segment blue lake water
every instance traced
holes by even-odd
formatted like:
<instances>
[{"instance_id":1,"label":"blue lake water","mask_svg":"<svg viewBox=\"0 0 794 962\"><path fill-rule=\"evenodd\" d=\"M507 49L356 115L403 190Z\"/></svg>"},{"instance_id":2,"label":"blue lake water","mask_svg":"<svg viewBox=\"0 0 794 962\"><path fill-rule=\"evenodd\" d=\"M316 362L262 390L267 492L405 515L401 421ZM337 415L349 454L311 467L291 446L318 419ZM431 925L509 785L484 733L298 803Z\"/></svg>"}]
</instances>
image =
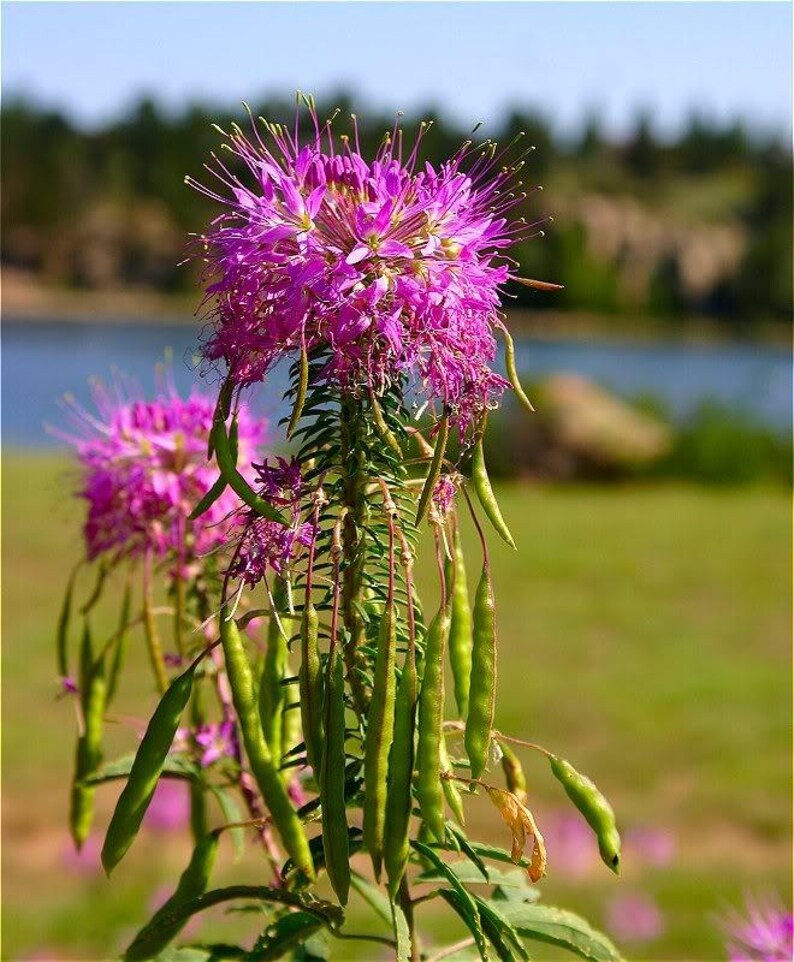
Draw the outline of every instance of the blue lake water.
<instances>
[{"instance_id":1,"label":"blue lake water","mask_svg":"<svg viewBox=\"0 0 794 962\"><path fill-rule=\"evenodd\" d=\"M182 392L206 379L217 383L217 375L202 369L197 359L197 329L190 325L123 323L54 323L8 319L3 322L2 351L2 428L4 445L36 447L58 444L44 426L65 427L68 421L59 401L67 391L84 404L90 400L89 378L96 376L109 380L114 369L130 376L148 393L155 383L154 367L170 349L174 379ZM534 379L556 371L578 372L627 397L650 394L663 400L677 419L685 418L703 399L717 399L783 432L791 423L792 369L790 353L786 349L748 344L687 345L682 343L521 339L517 343L518 367L523 376ZM283 414L280 398L286 382L285 370L278 370L256 394L256 407L274 420Z\"/></svg>"}]
</instances>

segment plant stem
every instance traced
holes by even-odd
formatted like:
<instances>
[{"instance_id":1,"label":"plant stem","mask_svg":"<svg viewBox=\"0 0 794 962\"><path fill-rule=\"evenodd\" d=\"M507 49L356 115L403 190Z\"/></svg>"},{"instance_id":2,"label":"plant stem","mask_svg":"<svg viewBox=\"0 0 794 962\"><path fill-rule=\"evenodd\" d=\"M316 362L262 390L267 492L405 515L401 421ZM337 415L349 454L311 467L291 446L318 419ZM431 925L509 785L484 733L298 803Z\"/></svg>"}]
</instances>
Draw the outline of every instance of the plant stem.
<instances>
[{"instance_id":1,"label":"plant stem","mask_svg":"<svg viewBox=\"0 0 794 962\"><path fill-rule=\"evenodd\" d=\"M344 518L342 535L343 561L341 606L343 621L348 633L343 652L347 677L358 714L363 717L368 707L368 696L359 673L360 646L365 642L365 627L359 610L363 600L363 573L366 557L363 529L368 513L365 491L367 481L361 447L357 442L356 435L361 413L354 398L344 398L341 402L341 434L342 490L343 505L347 510Z\"/></svg>"},{"instance_id":2,"label":"plant stem","mask_svg":"<svg viewBox=\"0 0 794 962\"><path fill-rule=\"evenodd\" d=\"M421 956L415 925L413 900L412 901L408 884L406 877L404 876L400 884L398 896L400 904L406 919L410 935L411 949L411 962L420 962Z\"/></svg>"},{"instance_id":3,"label":"plant stem","mask_svg":"<svg viewBox=\"0 0 794 962\"><path fill-rule=\"evenodd\" d=\"M150 658L158 687L161 694L165 692L169 684L168 676L156 626L153 610L152 565L151 553L147 550L143 565L143 616L144 630Z\"/></svg>"}]
</instances>

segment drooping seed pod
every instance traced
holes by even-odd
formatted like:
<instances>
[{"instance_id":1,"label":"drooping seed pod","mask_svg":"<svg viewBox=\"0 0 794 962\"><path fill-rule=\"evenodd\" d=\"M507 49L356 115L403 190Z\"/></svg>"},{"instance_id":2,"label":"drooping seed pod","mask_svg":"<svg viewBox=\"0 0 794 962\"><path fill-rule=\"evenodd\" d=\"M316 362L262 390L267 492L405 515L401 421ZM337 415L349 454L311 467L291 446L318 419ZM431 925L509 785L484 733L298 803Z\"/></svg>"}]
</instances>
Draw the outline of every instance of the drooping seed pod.
<instances>
[{"instance_id":1,"label":"drooping seed pod","mask_svg":"<svg viewBox=\"0 0 794 962\"><path fill-rule=\"evenodd\" d=\"M302 617L300 630L301 660L299 672L300 705L302 726L308 762L316 774L320 771L323 743L322 720L323 688L318 641L318 617L316 608L307 596Z\"/></svg>"},{"instance_id":2,"label":"drooping seed pod","mask_svg":"<svg viewBox=\"0 0 794 962\"><path fill-rule=\"evenodd\" d=\"M447 559L446 568L446 582L452 586L452 600L449 645L449 659L453 677L455 699L460 718L465 719L468 713L472 650L472 620L464 558L459 532L456 527L453 538L452 559Z\"/></svg>"},{"instance_id":3,"label":"drooping seed pod","mask_svg":"<svg viewBox=\"0 0 794 962\"><path fill-rule=\"evenodd\" d=\"M107 831L101 855L105 871L109 875L127 851L137 834L144 815L151 801L167 755L192 690L194 667L188 669L174 680L164 693L150 721L138 749L126 784L118 800Z\"/></svg>"},{"instance_id":4,"label":"drooping seed pod","mask_svg":"<svg viewBox=\"0 0 794 962\"><path fill-rule=\"evenodd\" d=\"M503 517L489 479L485 463L482 434L474 446L471 465L473 487L486 515L497 533L512 548L516 548L515 542Z\"/></svg>"},{"instance_id":5,"label":"drooping seed pod","mask_svg":"<svg viewBox=\"0 0 794 962\"><path fill-rule=\"evenodd\" d=\"M287 675L288 657L288 642L279 615L285 611L287 596L287 586L284 578L276 576L271 596L272 613L268 625L266 639L267 646L259 686L259 712L263 733L275 763L279 765L284 753L283 736L284 708L287 700L287 687L281 683Z\"/></svg>"},{"instance_id":6,"label":"drooping seed pod","mask_svg":"<svg viewBox=\"0 0 794 962\"><path fill-rule=\"evenodd\" d=\"M424 668L419 698L418 741L417 748L417 778L416 787L422 819L438 842L443 842L445 837L444 796L441 777L442 762L441 753L444 694L444 655L449 632L450 617L448 604L442 606L428 629L425 641Z\"/></svg>"},{"instance_id":7,"label":"drooping seed pod","mask_svg":"<svg viewBox=\"0 0 794 962\"><path fill-rule=\"evenodd\" d=\"M620 874L621 840L617 829L614 809L590 778L580 773L565 759L550 754L549 759L552 772L562 785L566 793L596 834L602 860L616 874Z\"/></svg>"},{"instance_id":8,"label":"drooping seed pod","mask_svg":"<svg viewBox=\"0 0 794 962\"><path fill-rule=\"evenodd\" d=\"M522 804L526 802L527 796L527 781L520 760L508 745L500 742L499 747L501 754L500 760L506 782L507 789L515 795Z\"/></svg>"},{"instance_id":9,"label":"drooping seed pod","mask_svg":"<svg viewBox=\"0 0 794 962\"><path fill-rule=\"evenodd\" d=\"M433 457L429 468L427 477L418 502L415 524L419 524L424 516L430 503L431 498L441 473L449 435L449 418L445 412L439 423L439 428L436 439Z\"/></svg>"},{"instance_id":10,"label":"drooping seed pod","mask_svg":"<svg viewBox=\"0 0 794 962\"><path fill-rule=\"evenodd\" d=\"M349 843L345 796L345 703L343 661L337 644L333 644L328 656L324 712L324 740L319 780L323 827L322 831L325 865L331 884L342 905L347 905L350 885Z\"/></svg>"},{"instance_id":11,"label":"drooping seed pod","mask_svg":"<svg viewBox=\"0 0 794 962\"><path fill-rule=\"evenodd\" d=\"M101 762L104 715L106 707L106 686L104 657L94 661L92 639L90 629L86 621L81 648L80 692L83 729L78 739L75 756L75 767L71 792L70 821L70 831L76 847L79 851L89 835L93 822L95 787L84 783L83 779L92 773Z\"/></svg>"},{"instance_id":12,"label":"drooping seed pod","mask_svg":"<svg viewBox=\"0 0 794 962\"><path fill-rule=\"evenodd\" d=\"M396 692L395 660L396 642L396 623L392 590L381 620L371 699L367 715L364 763L364 797L363 824L364 842L371 856L376 877L380 878L383 854L383 845L387 789L389 748L393 730Z\"/></svg>"},{"instance_id":13,"label":"drooping seed pod","mask_svg":"<svg viewBox=\"0 0 794 962\"><path fill-rule=\"evenodd\" d=\"M455 819L461 827L465 827L465 816L461 794L455 781L450 778L442 778L442 788L447 804ZM440 760L442 773L453 773L453 767L447 750L446 739L442 733L440 745Z\"/></svg>"},{"instance_id":14,"label":"drooping seed pod","mask_svg":"<svg viewBox=\"0 0 794 962\"><path fill-rule=\"evenodd\" d=\"M299 818L289 799L277 766L274 762L263 735L255 695L252 671L236 623L221 617L220 629L227 673L232 694L232 698L251 771L271 815L272 821L287 851L297 866L311 879L316 875L307 839Z\"/></svg>"},{"instance_id":15,"label":"drooping seed pod","mask_svg":"<svg viewBox=\"0 0 794 962\"><path fill-rule=\"evenodd\" d=\"M418 687L414 649L412 644L406 655L396 697L394 731L389 758L388 781L384 837L384 862L388 880L388 887L391 897L395 898L404 874L410 852L409 827L411 812L411 790L415 753L415 739Z\"/></svg>"},{"instance_id":16,"label":"drooping seed pod","mask_svg":"<svg viewBox=\"0 0 794 962\"><path fill-rule=\"evenodd\" d=\"M495 707L496 677L496 656L495 606L490 574L490 567L486 559L483 565L482 573L476 591L472 617L473 627L472 665L468 716L466 722L464 740L471 767L471 777L476 779L481 776L487 762L491 739Z\"/></svg>"}]
</instances>

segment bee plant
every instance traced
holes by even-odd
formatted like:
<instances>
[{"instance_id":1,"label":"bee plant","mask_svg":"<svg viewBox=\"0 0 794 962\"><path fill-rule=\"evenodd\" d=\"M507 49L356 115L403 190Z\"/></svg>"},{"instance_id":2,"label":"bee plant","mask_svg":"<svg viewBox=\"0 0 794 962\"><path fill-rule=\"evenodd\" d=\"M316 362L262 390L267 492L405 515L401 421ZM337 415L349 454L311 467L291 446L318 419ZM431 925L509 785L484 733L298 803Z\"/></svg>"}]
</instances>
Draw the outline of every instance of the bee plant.
<instances>
[{"instance_id":1,"label":"bee plant","mask_svg":"<svg viewBox=\"0 0 794 962\"><path fill-rule=\"evenodd\" d=\"M360 148L355 118L348 134L335 136L332 119L321 122L310 98L291 127L254 120L246 135L236 124L224 134L223 152L207 163L205 183L189 183L214 199L221 210L206 233L194 239L192 256L202 263L210 331L202 344L206 362L221 374L212 410L202 407L202 431L188 457L188 429L163 445L151 438L130 450L128 433L115 428L100 443L113 485L88 484L90 559L114 549L113 561L143 564L145 606L153 556L173 590L179 627L185 617L205 632L177 633L176 660L164 662L149 638L156 682L164 692L133 759L102 765L92 724L100 729L104 696L95 677L113 647L84 659L79 688L84 720L75 792L92 791L107 776L127 779L103 843L103 863L109 874L133 842L159 777L185 778L192 788L194 853L169 899L126 948L125 960L157 958L191 917L218 903L254 903L266 914L254 946L196 945L184 959L345 958L352 941L370 940L369 957L526 959L533 941L561 946L593 961L618 959L617 950L573 913L541 905L539 884L547 871L542 829L535 821L518 751L537 754L592 829L604 862L619 872L620 842L612 809L592 782L556 753L496 727L498 593L489 562L488 539L494 535L515 546L489 481L483 452L488 413L511 391L532 410L516 376L513 345L500 309L503 287L518 278L508 251L516 239L540 232L517 214L525 154L517 143L468 142L438 169L421 161L423 125L412 144L397 122L371 159ZM257 434L243 399L278 364L289 365L285 427L292 457L253 461L250 442ZM219 836L244 828L265 843L262 884L211 888ZM180 505L173 524L146 515L127 541L126 527L138 514L138 479L147 459L168 451L170 473L152 473L153 490ZM483 793L493 804L509 847L501 848L470 838L465 819L470 798ZM466 937L450 946L435 945L421 934L424 913L449 912L460 920ZM420 599L414 576L419 538L428 538L436 572L436 589ZM347 919L352 898L362 899L380 923L362 933ZM470 515L479 535L476 556L465 558L460 534L460 516ZM446 716L445 676L453 678L455 713ZM247 638L255 619L265 625L262 644ZM89 447L79 450L90 479L94 469ZM97 508L89 493L100 487L108 505ZM220 715L207 720L208 691ZM241 817L230 800L236 795L246 805ZM467 568L477 575L470 595Z\"/></svg>"}]
</instances>

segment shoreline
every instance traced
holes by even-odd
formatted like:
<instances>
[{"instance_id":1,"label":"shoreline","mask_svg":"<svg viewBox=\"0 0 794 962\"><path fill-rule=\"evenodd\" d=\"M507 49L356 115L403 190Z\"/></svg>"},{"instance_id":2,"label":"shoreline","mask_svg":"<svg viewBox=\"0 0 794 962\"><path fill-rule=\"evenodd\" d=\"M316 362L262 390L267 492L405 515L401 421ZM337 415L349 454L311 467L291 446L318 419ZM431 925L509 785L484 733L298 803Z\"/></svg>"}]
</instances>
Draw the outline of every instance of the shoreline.
<instances>
[{"instance_id":1,"label":"shoreline","mask_svg":"<svg viewBox=\"0 0 794 962\"><path fill-rule=\"evenodd\" d=\"M734 326L705 317L665 318L644 316L612 315L523 308L507 308L506 313L512 331L538 340L561 341L629 341L638 343L659 342L704 345L751 344L776 348L791 347L789 327L771 322L758 322ZM138 325L147 326L169 325L180 326L199 325L204 322L197 316L198 302L193 296L125 290L114 292L74 292L17 284L13 278L3 279L2 318L6 323L54 324Z\"/></svg>"}]
</instances>

